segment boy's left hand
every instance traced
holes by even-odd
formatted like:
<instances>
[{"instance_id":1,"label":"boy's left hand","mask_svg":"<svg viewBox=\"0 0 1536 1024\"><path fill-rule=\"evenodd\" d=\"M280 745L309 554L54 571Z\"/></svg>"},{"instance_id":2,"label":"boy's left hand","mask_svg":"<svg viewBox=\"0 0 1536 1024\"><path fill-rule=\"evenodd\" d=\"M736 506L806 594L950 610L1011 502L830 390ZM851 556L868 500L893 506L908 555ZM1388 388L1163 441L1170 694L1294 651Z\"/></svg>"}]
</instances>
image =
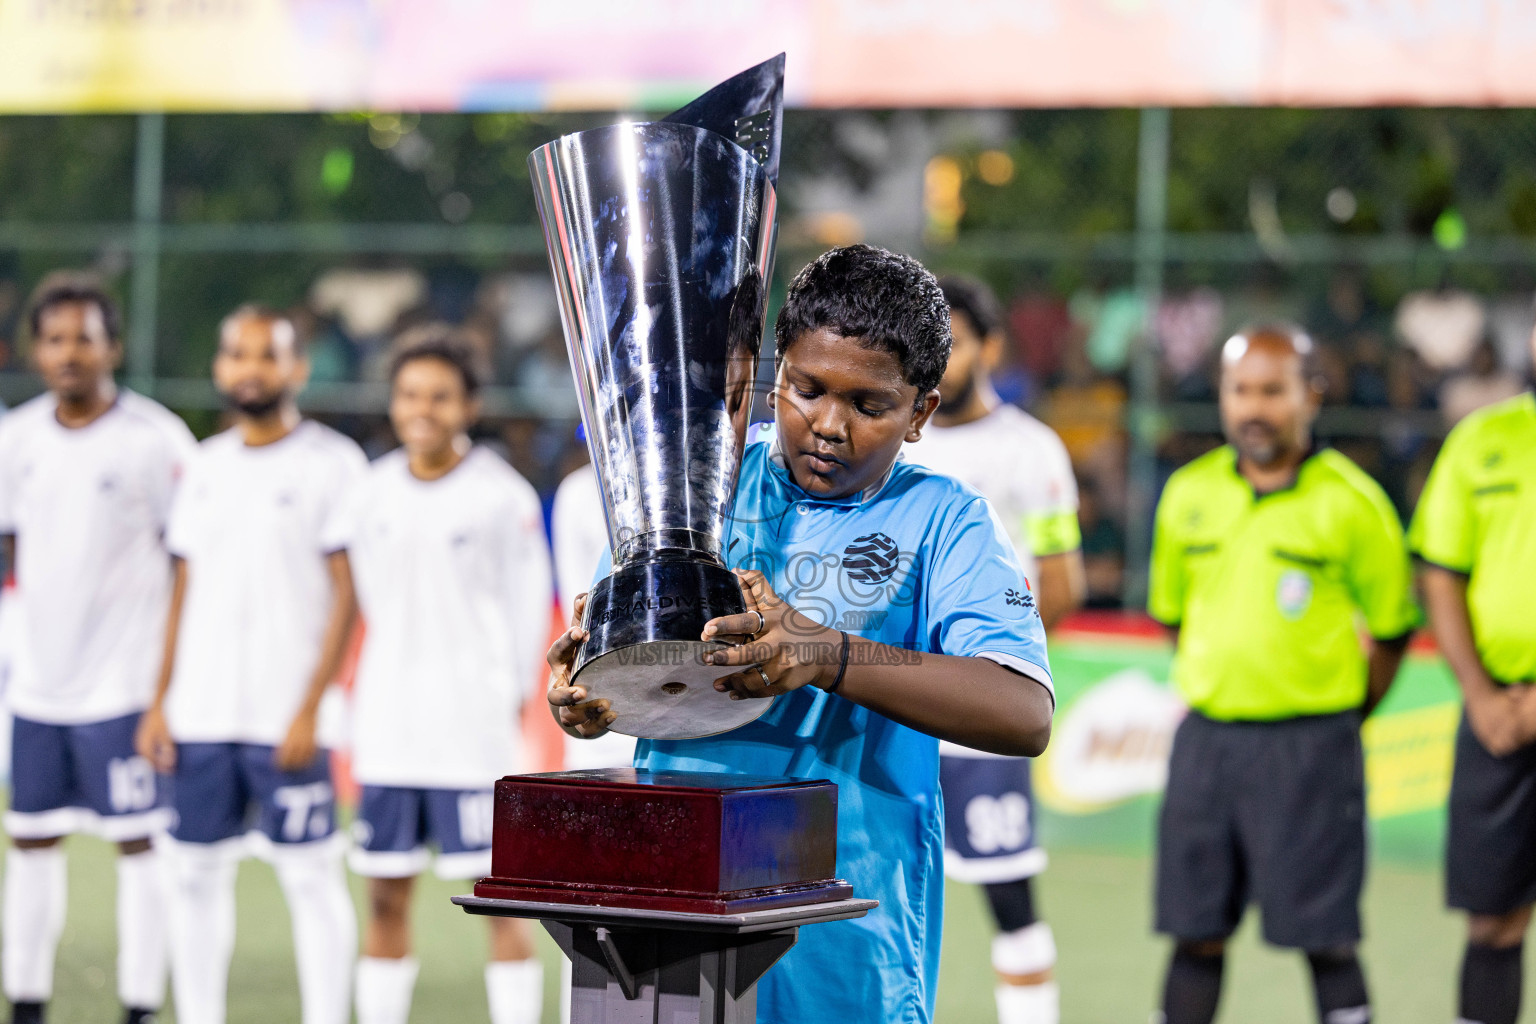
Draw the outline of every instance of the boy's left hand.
<instances>
[{"instance_id":1,"label":"boy's left hand","mask_svg":"<svg viewBox=\"0 0 1536 1024\"><path fill-rule=\"evenodd\" d=\"M807 685L822 686L836 675L843 640L839 631L822 625L794 609L775 594L764 574L756 570L733 570L739 579L747 609L746 613L711 619L704 627L702 638L707 641L746 636L745 643L712 652L708 657L710 664L738 669L714 681L715 690L729 693L732 700L777 696Z\"/></svg>"}]
</instances>

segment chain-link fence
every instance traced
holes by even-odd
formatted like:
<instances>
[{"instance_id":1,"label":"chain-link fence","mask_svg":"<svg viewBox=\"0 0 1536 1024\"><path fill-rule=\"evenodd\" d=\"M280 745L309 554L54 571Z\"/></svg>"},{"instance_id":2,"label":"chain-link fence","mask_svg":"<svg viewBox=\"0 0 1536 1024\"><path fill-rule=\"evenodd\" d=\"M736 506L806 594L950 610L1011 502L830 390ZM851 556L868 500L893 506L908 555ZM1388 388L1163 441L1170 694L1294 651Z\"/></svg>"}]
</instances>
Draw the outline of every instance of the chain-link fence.
<instances>
[{"instance_id":1,"label":"chain-link fence","mask_svg":"<svg viewBox=\"0 0 1536 1024\"><path fill-rule=\"evenodd\" d=\"M1213 372L1218 341L1248 320L1300 321L1321 341L1328 394L1319 432L1377 476L1406 513L1446 426L1475 405L1525 385L1536 273L1536 112L1480 110L793 111L786 115L778 288L822 247L861 238L917 252L937 270L965 270L987 279L1005 300L1014 345L998 390L1051 423L1069 444L1083 485L1083 527L1095 603L1139 598L1151 502L1167 472L1220 441ZM315 376L303 402L379 449L388 445L382 376L391 337L425 318L466 324L491 375L486 430L545 493L580 459L574 402L524 163L529 149L561 133L613 120L613 115L374 114L0 117L0 397L15 403L39 387L25 368L22 310L28 289L54 267L95 267L130 307L126 381L179 409L204 433L217 425L219 403L206 377L219 317L252 298L293 309L309 335Z\"/></svg>"}]
</instances>

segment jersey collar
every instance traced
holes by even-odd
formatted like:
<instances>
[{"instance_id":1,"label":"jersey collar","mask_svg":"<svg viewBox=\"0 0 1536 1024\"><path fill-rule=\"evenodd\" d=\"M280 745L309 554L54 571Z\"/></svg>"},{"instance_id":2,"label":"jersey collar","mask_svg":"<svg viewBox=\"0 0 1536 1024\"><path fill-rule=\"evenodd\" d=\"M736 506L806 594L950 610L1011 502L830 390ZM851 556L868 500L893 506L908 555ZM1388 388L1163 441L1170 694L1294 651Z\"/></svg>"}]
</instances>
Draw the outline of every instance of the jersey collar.
<instances>
[{"instance_id":1,"label":"jersey collar","mask_svg":"<svg viewBox=\"0 0 1536 1024\"><path fill-rule=\"evenodd\" d=\"M1290 482L1274 490L1258 493L1238 468L1238 454L1234 446L1230 444L1226 445L1229 469L1233 479L1247 489L1256 501L1295 491L1300 483L1302 475L1315 458L1325 448L1314 435L1303 458L1297 465L1296 470Z\"/></svg>"}]
</instances>

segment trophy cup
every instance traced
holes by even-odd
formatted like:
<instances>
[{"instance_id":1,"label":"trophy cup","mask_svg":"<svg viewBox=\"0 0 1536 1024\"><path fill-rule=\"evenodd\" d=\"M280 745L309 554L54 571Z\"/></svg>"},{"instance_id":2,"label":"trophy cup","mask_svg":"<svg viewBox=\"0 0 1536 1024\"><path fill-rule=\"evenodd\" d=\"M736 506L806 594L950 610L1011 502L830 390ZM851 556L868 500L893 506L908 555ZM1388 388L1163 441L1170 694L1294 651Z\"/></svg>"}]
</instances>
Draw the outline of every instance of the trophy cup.
<instances>
[{"instance_id":1,"label":"trophy cup","mask_svg":"<svg viewBox=\"0 0 1536 1024\"><path fill-rule=\"evenodd\" d=\"M705 622L746 609L737 580L725 564L721 545L744 447L773 256L783 76L783 54L727 81L658 123L623 123L564 136L532 152L529 162L590 451L604 503L613 570L589 592L583 623L590 636L577 652L574 677L594 699L607 698L617 716L614 730L639 737L676 739L716 735L763 715L771 700L732 701L711 686L722 671L703 662L704 654L725 644L700 640Z\"/></svg>"},{"instance_id":2,"label":"trophy cup","mask_svg":"<svg viewBox=\"0 0 1536 1024\"><path fill-rule=\"evenodd\" d=\"M591 452L602 492L615 570L592 588L584 617L590 636L577 656L578 682L613 704L619 730L646 738L686 738L727 731L760 716L770 701L731 701L709 685L722 672L702 663L701 627L711 618L745 610L740 590L720 550L744 443L774 244L774 211L783 72L783 55L727 81L661 123L617 125L566 136L534 152L530 161ZM837 786L826 780L626 769L507 776L495 783L492 873L453 901L472 914L539 919L572 962L571 1024L645 1020L748 1024L756 1019L757 980L796 942L799 927L860 917L877 907L837 878Z\"/></svg>"}]
</instances>

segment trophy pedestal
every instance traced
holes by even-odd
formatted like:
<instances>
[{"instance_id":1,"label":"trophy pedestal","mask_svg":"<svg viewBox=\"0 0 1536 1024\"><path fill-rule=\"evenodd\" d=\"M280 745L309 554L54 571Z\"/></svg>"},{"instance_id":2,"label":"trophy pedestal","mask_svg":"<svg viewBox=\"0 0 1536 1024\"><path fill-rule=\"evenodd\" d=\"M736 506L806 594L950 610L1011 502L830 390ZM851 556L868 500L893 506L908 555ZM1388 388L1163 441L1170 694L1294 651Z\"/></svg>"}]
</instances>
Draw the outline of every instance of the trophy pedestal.
<instances>
[{"instance_id":1,"label":"trophy pedestal","mask_svg":"<svg viewBox=\"0 0 1536 1024\"><path fill-rule=\"evenodd\" d=\"M752 1024L756 1021L757 981L796 943L800 926L861 917L877 906L877 901L847 898L778 909L727 915L651 911L461 896L452 899L470 914L538 919L572 963L571 1024L682 1024Z\"/></svg>"},{"instance_id":2,"label":"trophy pedestal","mask_svg":"<svg viewBox=\"0 0 1536 1024\"><path fill-rule=\"evenodd\" d=\"M749 1024L756 1019L756 982L796 941L799 926L864 916L877 902L853 898L848 883L832 877L836 862L836 788L833 784L715 774L608 770L508 777L496 783L492 875L476 884L474 895L453 898L467 913L539 919L573 962L572 1024L698 1020L702 1024Z\"/></svg>"}]
</instances>

